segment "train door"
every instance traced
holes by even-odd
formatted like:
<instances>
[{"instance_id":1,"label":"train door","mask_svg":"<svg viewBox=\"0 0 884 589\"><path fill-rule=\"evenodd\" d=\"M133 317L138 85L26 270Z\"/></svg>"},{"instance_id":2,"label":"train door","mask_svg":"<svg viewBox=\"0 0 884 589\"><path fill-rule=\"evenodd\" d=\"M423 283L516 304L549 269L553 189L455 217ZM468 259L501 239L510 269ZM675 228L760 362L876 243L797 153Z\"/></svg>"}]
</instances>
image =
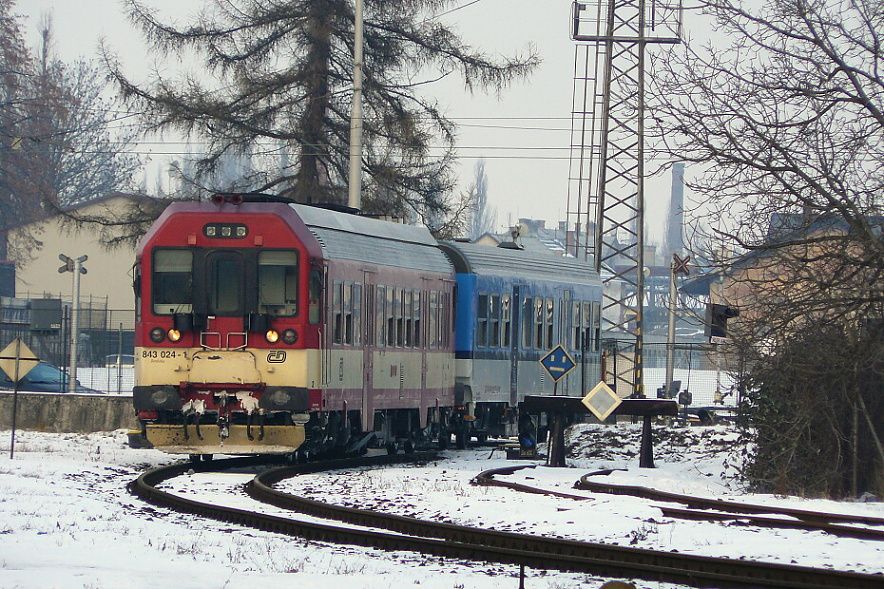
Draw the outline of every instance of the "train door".
<instances>
[{"instance_id":1,"label":"train door","mask_svg":"<svg viewBox=\"0 0 884 589\"><path fill-rule=\"evenodd\" d=\"M374 408L371 401L373 390L373 356L376 344L375 323L376 304L375 295L376 288L374 272L364 271L362 310L360 317L363 349L363 369L361 414L362 432L371 432L374 426Z\"/></svg>"},{"instance_id":2,"label":"train door","mask_svg":"<svg viewBox=\"0 0 884 589\"><path fill-rule=\"evenodd\" d=\"M517 285L513 285L512 297L510 305L510 309L512 324L510 334L510 406L514 408L518 403L518 377L519 345L521 330L521 314L522 288Z\"/></svg>"},{"instance_id":3,"label":"train door","mask_svg":"<svg viewBox=\"0 0 884 589\"><path fill-rule=\"evenodd\" d=\"M233 350L245 348L247 344L247 330L244 324L245 306L245 266L242 254L236 251L226 250L217 250L206 253L204 269L206 327L201 336L203 346L212 349L222 349Z\"/></svg>"}]
</instances>

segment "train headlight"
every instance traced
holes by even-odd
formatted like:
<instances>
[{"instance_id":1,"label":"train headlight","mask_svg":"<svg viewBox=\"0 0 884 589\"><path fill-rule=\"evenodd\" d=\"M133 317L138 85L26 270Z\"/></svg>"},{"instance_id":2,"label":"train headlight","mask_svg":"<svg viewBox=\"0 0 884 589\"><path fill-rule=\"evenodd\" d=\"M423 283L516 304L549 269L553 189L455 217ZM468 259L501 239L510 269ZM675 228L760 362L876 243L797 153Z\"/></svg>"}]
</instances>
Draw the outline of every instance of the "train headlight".
<instances>
[{"instance_id":1,"label":"train headlight","mask_svg":"<svg viewBox=\"0 0 884 589\"><path fill-rule=\"evenodd\" d=\"M160 407L164 406L170 398L170 391L166 389L160 389L155 391L151 395L151 400L155 406Z\"/></svg>"},{"instance_id":2,"label":"train headlight","mask_svg":"<svg viewBox=\"0 0 884 589\"><path fill-rule=\"evenodd\" d=\"M276 389L270 397L271 402L277 407L282 407L289 403L291 399L291 396L287 390L283 389Z\"/></svg>"},{"instance_id":3,"label":"train headlight","mask_svg":"<svg viewBox=\"0 0 884 589\"><path fill-rule=\"evenodd\" d=\"M160 343L164 341L166 335L163 329L159 327L155 327L150 332L150 339L155 343Z\"/></svg>"},{"instance_id":4,"label":"train headlight","mask_svg":"<svg viewBox=\"0 0 884 589\"><path fill-rule=\"evenodd\" d=\"M270 343L276 343L279 339L279 333L275 330L269 328L265 335L266 340Z\"/></svg>"},{"instance_id":5,"label":"train headlight","mask_svg":"<svg viewBox=\"0 0 884 589\"><path fill-rule=\"evenodd\" d=\"M287 329L282 333L282 338L285 343L290 345L295 343L298 338L297 332L293 329Z\"/></svg>"},{"instance_id":6,"label":"train headlight","mask_svg":"<svg viewBox=\"0 0 884 589\"><path fill-rule=\"evenodd\" d=\"M168 331L167 334L168 339L172 342L178 342L181 338L181 332L178 330L173 328Z\"/></svg>"}]
</instances>

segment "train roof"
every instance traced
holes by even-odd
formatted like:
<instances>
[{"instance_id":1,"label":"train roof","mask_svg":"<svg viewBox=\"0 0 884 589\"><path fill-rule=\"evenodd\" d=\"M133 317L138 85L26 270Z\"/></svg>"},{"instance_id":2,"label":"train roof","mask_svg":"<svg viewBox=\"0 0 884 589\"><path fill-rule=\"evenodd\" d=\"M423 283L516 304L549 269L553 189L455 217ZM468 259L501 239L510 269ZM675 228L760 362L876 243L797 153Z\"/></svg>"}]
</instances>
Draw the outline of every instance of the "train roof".
<instances>
[{"instance_id":1,"label":"train roof","mask_svg":"<svg viewBox=\"0 0 884 589\"><path fill-rule=\"evenodd\" d=\"M448 254L458 273L474 273L480 275L494 275L526 280L538 280L552 282L564 282L583 285L600 285L599 275L591 263L571 257L566 257L529 251L461 242L441 242L440 246Z\"/></svg>"},{"instance_id":2,"label":"train roof","mask_svg":"<svg viewBox=\"0 0 884 589\"><path fill-rule=\"evenodd\" d=\"M348 260L380 265L449 274L453 271L449 260L438 248L438 244L427 228L384 221L302 204L290 204L318 241L326 257L330 259Z\"/></svg>"}]
</instances>

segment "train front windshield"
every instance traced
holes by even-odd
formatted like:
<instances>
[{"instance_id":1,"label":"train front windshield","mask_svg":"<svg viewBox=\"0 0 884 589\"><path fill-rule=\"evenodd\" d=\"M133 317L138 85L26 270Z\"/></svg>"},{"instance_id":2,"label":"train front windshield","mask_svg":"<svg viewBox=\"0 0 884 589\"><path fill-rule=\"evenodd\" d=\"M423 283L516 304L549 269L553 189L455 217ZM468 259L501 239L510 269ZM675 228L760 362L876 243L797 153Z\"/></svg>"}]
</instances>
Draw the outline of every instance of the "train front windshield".
<instances>
[{"instance_id":1,"label":"train front windshield","mask_svg":"<svg viewBox=\"0 0 884 589\"><path fill-rule=\"evenodd\" d=\"M298 315L298 252L293 250L272 250L256 252L244 252L231 250L169 249L158 248L153 254L152 293L153 312L159 315L198 312L203 308L208 315L237 316L253 313L282 317ZM246 280L248 276L257 276L257 301L247 298ZM195 275L202 271L202 281Z\"/></svg>"}]
</instances>

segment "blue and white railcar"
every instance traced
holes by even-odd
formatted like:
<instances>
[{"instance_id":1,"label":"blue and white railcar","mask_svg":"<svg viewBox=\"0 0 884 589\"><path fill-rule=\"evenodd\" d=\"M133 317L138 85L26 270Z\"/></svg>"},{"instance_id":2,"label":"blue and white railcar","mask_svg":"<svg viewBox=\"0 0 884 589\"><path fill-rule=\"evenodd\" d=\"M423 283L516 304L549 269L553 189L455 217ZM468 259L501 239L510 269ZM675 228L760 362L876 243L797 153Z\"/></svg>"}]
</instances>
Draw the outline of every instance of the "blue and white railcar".
<instances>
[{"instance_id":1,"label":"blue and white railcar","mask_svg":"<svg viewBox=\"0 0 884 589\"><path fill-rule=\"evenodd\" d=\"M552 394L581 396L600 379L600 314L602 287L598 274L591 264L578 259L525 251L512 247L495 247L459 242L440 243L455 267L457 284L455 353L456 357L456 402L465 406L467 415L474 417L472 431L480 440L487 437L514 433L517 406L526 394ZM557 345L562 345L574 359L577 367L555 385L540 363L540 359Z\"/></svg>"}]
</instances>

